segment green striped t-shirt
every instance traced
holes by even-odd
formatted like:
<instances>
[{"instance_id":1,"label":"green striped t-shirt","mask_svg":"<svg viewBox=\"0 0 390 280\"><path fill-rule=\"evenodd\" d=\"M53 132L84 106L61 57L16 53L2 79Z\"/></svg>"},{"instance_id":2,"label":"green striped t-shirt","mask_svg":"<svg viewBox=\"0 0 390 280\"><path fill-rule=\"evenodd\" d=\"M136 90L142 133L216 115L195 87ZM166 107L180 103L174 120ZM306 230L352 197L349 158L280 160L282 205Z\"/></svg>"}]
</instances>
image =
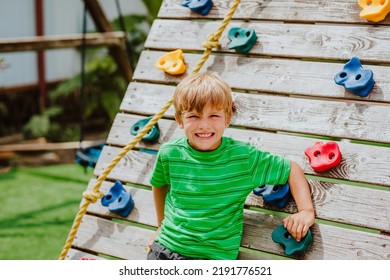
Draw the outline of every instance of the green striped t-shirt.
<instances>
[{"instance_id":1,"label":"green striped t-shirt","mask_svg":"<svg viewBox=\"0 0 390 280\"><path fill-rule=\"evenodd\" d=\"M223 137L221 145L215 150L208 152L197 151L188 144L187 138L183 137L162 145L159 151L153 173L150 180L151 185L155 187L170 186L165 203L164 218L161 229L155 241L172 251L186 256L207 259L237 259L243 228L243 209L246 198L253 189L264 184L284 184L288 179L290 171L290 161L285 158L262 151L246 143Z\"/></svg>"}]
</instances>

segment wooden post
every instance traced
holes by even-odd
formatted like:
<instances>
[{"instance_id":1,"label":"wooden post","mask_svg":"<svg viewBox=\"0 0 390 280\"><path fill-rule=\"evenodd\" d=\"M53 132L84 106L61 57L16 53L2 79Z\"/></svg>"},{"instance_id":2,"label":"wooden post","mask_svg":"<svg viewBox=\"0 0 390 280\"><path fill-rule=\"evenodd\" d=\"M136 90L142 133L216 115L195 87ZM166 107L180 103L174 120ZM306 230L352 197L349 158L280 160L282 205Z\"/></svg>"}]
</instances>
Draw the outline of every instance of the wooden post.
<instances>
[{"instance_id":1,"label":"wooden post","mask_svg":"<svg viewBox=\"0 0 390 280\"><path fill-rule=\"evenodd\" d=\"M46 106L47 90L45 72L45 57L44 50L38 50L37 53L37 69L38 75L39 97L39 109L42 114ZM44 20L43 0L35 0L35 10L36 36L40 36L44 35L44 24L43 20Z\"/></svg>"},{"instance_id":2,"label":"wooden post","mask_svg":"<svg viewBox=\"0 0 390 280\"><path fill-rule=\"evenodd\" d=\"M113 30L102 9L98 1L99 0L84 0L87 8L90 14L93 19L97 29L101 32L112 32ZM130 82L133 74L133 70L132 70L126 53L122 47L116 46L109 47L109 51L112 56L117 64L120 71L125 78L127 82Z\"/></svg>"},{"instance_id":3,"label":"wooden post","mask_svg":"<svg viewBox=\"0 0 390 280\"><path fill-rule=\"evenodd\" d=\"M52 35L29 37L8 38L0 39L0 53L10 52L33 51L41 51L49 49L76 48L81 48L83 36L80 34L71 34L67 35ZM88 46L115 46L119 47L124 45L126 33L120 31L115 32L95 33L87 33L85 37L85 44Z\"/></svg>"}]
</instances>

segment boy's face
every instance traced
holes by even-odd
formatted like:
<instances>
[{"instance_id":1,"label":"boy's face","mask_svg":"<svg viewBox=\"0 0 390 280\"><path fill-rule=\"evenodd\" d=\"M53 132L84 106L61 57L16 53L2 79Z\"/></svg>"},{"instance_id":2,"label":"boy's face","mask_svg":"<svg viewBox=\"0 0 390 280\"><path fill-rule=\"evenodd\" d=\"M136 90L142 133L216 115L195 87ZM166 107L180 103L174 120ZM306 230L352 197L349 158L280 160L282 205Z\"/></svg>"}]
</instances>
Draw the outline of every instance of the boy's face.
<instances>
[{"instance_id":1,"label":"boy's face","mask_svg":"<svg viewBox=\"0 0 390 280\"><path fill-rule=\"evenodd\" d=\"M185 134L188 139L190 145L195 149L201 151L211 151L216 149L220 146L222 137L225 129L229 126L230 122L230 117L228 120L226 117L226 112L222 109L217 109L209 105L207 105L202 112L198 112L194 110L187 112L182 114L182 121L176 120L180 128L184 129Z\"/></svg>"}]
</instances>

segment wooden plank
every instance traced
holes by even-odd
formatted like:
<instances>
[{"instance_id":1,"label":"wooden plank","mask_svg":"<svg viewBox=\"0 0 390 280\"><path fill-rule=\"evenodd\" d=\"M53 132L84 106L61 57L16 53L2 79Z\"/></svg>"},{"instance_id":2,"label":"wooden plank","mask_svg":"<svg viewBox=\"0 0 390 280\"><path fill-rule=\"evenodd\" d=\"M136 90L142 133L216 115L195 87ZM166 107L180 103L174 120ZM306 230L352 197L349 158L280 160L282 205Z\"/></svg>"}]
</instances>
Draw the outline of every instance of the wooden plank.
<instances>
[{"instance_id":1,"label":"wooden plank","mask_svg":"<svg viewBox=\"0 0 390 280\"><path fill-rule=\"evenodd\" d=\"M240 251L237 259L240 260L268 260L273 258L267 258L261 255L256 254L254 253L244 252Z\"/></svg>"},{"instance_id":2,"label":"wooden plank","mask_svg":"<svg viewBox=\"0 0 390 280\"><path fill-rule=\"evenodd\" d=\"M320 224L314 224L311 229L314 241L310 249L304 255L296 256L298 259L317 260L365 260L369 259L376 260L390 260L390 236L369 233L347 229ZM245 210L244 219L244 230L241 246L277 254L284 255L282 246L273 242L271 238L272 231L279 225L282 224L282 218L268 215L253 211Z\"/></svg>"},{"instance_id":3,"label":"wooden plank","mask_svg":"<svg viewBox=\"0 0 390 280\"><path fill-rule=\"evenodd\" d=\"M89 250L122 259L142 260L146 259L147 252L146 250L154 232L154 231L127 225L103 219L88 215L84 215L72 247L83 250Z\"/></svg>"},{"instance_id":4,"label":"wooden plank","mask_svg":"<svg viewBox=\"0 0 390 280\"><path fill-rule=\"evenodd\" d=\"M390 191L356 187L340 184L336 184L320 181L308 180L312 194L312 198L315 209L315 214L317 218L334 222L346 223L351 225L374 229L387 232L390 232ZM271 207L263 202L263 199L251 193L247 198L246 205L275 210L281 210L276 207ZM297 213L297 208L295 202L291 201L283 210L290 213Z\"/></svg>"},{"instance_id":5,"label":"wooden plank","mask_svg":"<svg viewBox=\"0 0 390 280\"><path fill-rule=\"evenodd\" d=\"M86 249L123 259L136 259L138 260L146 258L146 248L154 232L150 230L135 227L130 225L122 224L91 216L85 215L76 236L74 247L82 249ZM379 235L325 225L321 225L315 224L312 228L312 233L314 237L314 242L309 251L305 255L296 256L299 259L390 259L390 236ZM243 239L241 245L248 248L259 250L266 252L284 255L282 246L271 241L271 233L281 222L281 218L249 210L245 210Z\"/></svg>"},{"instance_id":6,"label":"wooden plank","mask_svg":"<svg viewBox=\"0 0 390 280\"><path fill-rule=\"evenodd\" d=\"M309 180L311 188L312 198L316 211L316 217L325 220L344 223L390 232L390 210L388 206L390 203L390 192L385 190L380 190ZM108 179L145 185L150 187L149 180L154 165L143 165L143 163L152 161L155 158L149 154L133 151L125 156L117 165L108 176ZM142 190L129 188L130 192L136 195L138 207L134 214L135 218L130 217L131 221L142 223L155 226L156 219L153 212L153 200L149 192ZM114 148L105 148L103 151L95 169L95 174L99 175L109 163L107 159L112 157L107 155L109 152L111 155ZM262 207L279 211L280 209L273 207L263 203L262 199L250 194L245 203L249 206ZM98 204L93 204L88 211L101 215L108 215L108 211L103 207ZM293 200L287 207L281 210L294 214L297 210ZM139 177L139 170L142 170L144 176ZM108 192L107 187L103 187L104 193Z\"/></svg>"},{"instance_id":7,"label":"wooden plank","mask_svg":"<svg viewBox=\"0 0 390 280\"><path fill-rule=\"evenodd\" d=\"M125 218L117 214L110 212L107 207L101 205L101 201L99 200L95 203L91 203L88 207L87 211L90 213L108 218L113 218L122 219L146 225L153 226L157 226L157 220L155 210L153 195L151 191L146 190L127 186L124 184L123 186L126 190L132 197L134 201L134 207L129 215ZM104 193L104 194L108 194L110 189L115 183L106 181L101 184L100 191ZM90 180L87 188L87 192L91 192L93 188L96 184L96 180ZM82 202L85 200L83 198Z\"/></svg>"},{"instance_id":8,"label":"wooden plank","mask_svg":"<svg viewBox=\"0 0 390 280\"><path fill-rule=\"evenodd\" d=\"M225 135L235 139L248 142L260 149L265 150L285 156L299 163L307 174L353 181L370 183L379 185L390 186L390 148L381 147L351 143L344 141L338 143L343 156L340 166L330 171L321 174L313 171L306 156L303 151L312 145L316 141L325 141L320 139L306 138L289 135L271 133L247 129L245 130L231 127L226 130ZM120 113L116 116L107 139L107 143L117 146L126 146L134 137L129 132L133 124L145 117ZM185 135L183 130L178 127L173 120L162 119L158 122L160 131L160 137L158 141L154 143L149 143L142 141L137 144L137 148L143 148L157 151L162 143Z\"/></svg>"},{"instance_id":9,"label":"wooden plank","mask_svg":"<svg viewBox=\"0 0 390 280\"><path fill-rule=\"evenodd\" d=\"M211 55L203 66L202 71L209 71L218 73L220 77L226 81L233 89L291 95L300 95L314 97L325 97L334 99L351 99L363 101L369 101L390 102L390 72L388 67L382 66L368 66L374 72L375 78L375 85L371 93L365 98L359 97L348 92L342 86L338 86L333 80L335 75L343 69L344 63L334 63L278 59L246 57L234 55ZM184 58L187 66L187 70L186 74L175 76L167 74L155 67L156 61L167 52L153 51L144 51L141 55L133 77L135 81L146 81L156 83L177 84L196 67L201 58L201 54L185 53Z\"/></svg>"},{"instance_id":10,"label":"wooden plank","mask_svg":"<svg viewBox=\"0 0 390 280\"><path fill-rule=\"evenodd\" d=\"M0 152L8 152L12 151L14 152L33 151L56 150L62 150L75 149L86 148L91 147L97 144L104 144L103 140L98 142L96 141L84 141L80 143L79 141L73 141L75 142L52 143L26 143L14 144L0 145Z\"/></svg>"},{"instance_id":11,"label":"wooden plank","mask_svg":"<svg viewBox=\"0 0 390 280\"><path fill-rule=\"evenodd\" d=\"M149 178L151 170L155 163L155 156L150 154L134 151L130 151L118 162L113 170L108 174L107 179L115 181L115 180L119 180L123 182L129 182L138 184L146 186L150 186L149 182ZM99 159L94 170L94 175L99 176L106 168L111 161L119 153L120 149L112 147L104 147L99 157Z\"/></svg>"},{"instance_id":12,"label":"wooden plank","mask_svg":"<svg viewBox=\"0 0 390 280\"><path fill-rule=\"evenodd\" d=\"M390 192L381 190L371 189L311 180L308 180L310 185L315 212L317 218L334 222L346 223L352 225L390 232L390 210L388 206L390 203ZM124 185L124 188L131 194L135 204L134 208L128 217L122 217L109 211L108 208L101 205L100 201L89 205L88 212L93 214L110 218L117 218L126 220L151 226L157 226L153 197L151 191L132 187ZM298 212L293 199L287 206L282 209L277 208L263 202L262 198L250 193L246 200L246 206L260 207L262 208L293 213ZM110 182L104 182L99 189L106 195L114 184ZM91 180L86 191L91 191L96 184L96 180Z\"/></svg>"},{"instance_id":13,"label":"wooden plank","mask_svg":"<svg viewBox=\"0 0 390 280\"><path fill-rule=\"evenodd\" d=\"M336 102L331 101L278 96L248 94L233 92L233 97L237 108L236 117L231 124L235 125L274 131L283 131L351 139L390 143L390 130L387 129L387 125L390 121L389 106L379 104L356 103L345 101ZM157 113L170 98L174 91L174 87L139 84L134 85L130 84L121 106L121 110L151 115ZM173 108L165 115L173 117Z\"/></svg>"},{"instance_id":14,"label":"wooden plank","mask_svg":"<svg viewBox=\"0 0 390 280\"><path fill-rule=\"evenodd\" d=\"M242 0L232 19L277 20L282 21L305 22L325 22L375 24L367 21L359 17L361 9L358 5L356 0L335 0L331 1L325 0L310 1L294 0L271 0ZM164 0L159 12L158 17L163 18L172 18L191 19L200 18L200 16L192 12L187 8L183 7L178 0ZM211 10L208 15L201 17L208 19L223 19L228 12L232 4L232 1L218 0L213 0L214 6ZM383 21L378 24L390 25L390 20L388 17Z\"/></svg>"},{"instance_id":15,"label":"wooden plank","mask_svg":"<svg viewBox=\"0 0 390 280\"><path fill-rule=\"evenodd\" d=\"M390 130L387 129L387 125L390 121L390 106L365 104L352 102L340 102L320 100L314 100L298 98L277 96L242 94L234 94L235 104L237 108L235 125L273 130L303 133L334 137L386 143L390 143Z\"/></svg>"},{"instance_id":16,"label":"wooden plank","mask_svg":"<svg viewBox=\"0 0 390 280\"><path fill-rule=\"evenodd\" d=\"M250 51L251 55L257 54L266 56L303 58L310 59L324 59L347 60L354 56L359 57L362 62L390 63L390 52L387 40L390 34L387 27L381 26L374 28L370 26L329 25L288 24L269 22L252 22L234 21L227 26L220 40L221 46L216 52L223 52L236 53L234 49L230 50L228 46L230 41L227 35L228 31L233 27L253 28L258 36L257 42ZM215 33L221 22L209 21L200 22L184 20L155 20L145 43L146 48L165 50L173 50L177 49L203 51L202 45L210 33Z\"/></svg>"},{"instance_id":17,"label":"wooden plank","mask_svg":"<svg viewBox=\"0 0 390 280\"><path fill-rule=\"evenodd\" d=\"M21 134L15 134L7 136L0 137L0 145L11 144L20 142L24 140L24 138L23 134L19 133Z\"/></svg>"},{"instance_id":18,"label":"wooden plank","mask_svg":"<svg viewBox=\"0 0 390 280\"><path fill-rule=\"evenodd\" d=\"M70 35L54 35L14 38L4 38L0 40L0 52L10 52L31 51L35 51L51 49L72 48L76 48L81 47L83 35L79 34L72 34ZM85 40L86 46L124 46L125 32L117 32L95 33L89 33L85 35Z\"/></svg>"}]
</instances>

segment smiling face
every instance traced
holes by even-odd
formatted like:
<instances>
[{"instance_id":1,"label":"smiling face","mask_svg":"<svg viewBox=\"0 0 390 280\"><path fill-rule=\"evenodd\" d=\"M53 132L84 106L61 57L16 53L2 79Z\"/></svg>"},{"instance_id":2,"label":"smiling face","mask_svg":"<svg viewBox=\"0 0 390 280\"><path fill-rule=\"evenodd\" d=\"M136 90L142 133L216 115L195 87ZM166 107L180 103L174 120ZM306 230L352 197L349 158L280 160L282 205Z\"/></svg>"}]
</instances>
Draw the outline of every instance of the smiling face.
<instances>
[{"instance_id":1,"label":"smiling face","mask_svg":"<svg viewBox=\"0 0 390 280\"><path fill-rule=\"evenodd\" d=\"M215 74L207 72L203 73L192 74L183 79L178 85L175 90L173 101L175 112L175 118L180 127L184 130L190 145L195 149L201 151L212 151L219 147L224 130L229 126L233 113L233 105L231 89L228 84L221 79Z\"/></svg>"},{"instance_id":2,"label":"smiling face","mask_svg":"<svg viewBox=\"0 0 390 280\"><path fill-rule=\"evenodd\" d=\"M216 149L220 146L222 137L225 129L230 125L230 117L226 116L225 110L216 108L210 105L206 105L204 109L200 112L193 110L183 113L180 120L176 119L177 122L184 131L190 145L195 149L199 151L211 151Z\"/></svg>"}]
</instances>

